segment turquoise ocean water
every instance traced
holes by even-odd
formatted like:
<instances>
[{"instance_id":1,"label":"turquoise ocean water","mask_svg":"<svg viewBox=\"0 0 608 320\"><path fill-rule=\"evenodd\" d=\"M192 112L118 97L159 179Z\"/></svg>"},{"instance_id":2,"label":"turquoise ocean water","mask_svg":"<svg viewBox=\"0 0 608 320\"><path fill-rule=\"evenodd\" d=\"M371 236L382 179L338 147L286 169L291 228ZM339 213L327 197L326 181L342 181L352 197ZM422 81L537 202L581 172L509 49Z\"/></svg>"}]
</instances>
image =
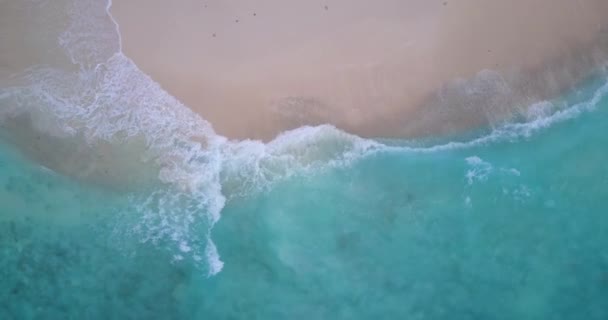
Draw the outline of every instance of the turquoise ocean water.
<instances>
[{"instance_id":1,"label":"turquoise ocean water","mask_svg":"<svg viewBox=\"0 0 608 320\"><path fill-rule=\"evenodd\" d=\"M602 71L556 100L536 104L511 121L456 137L444 137L431 141L371 141L349 135L330 126L306 127L287 132L270 142L230 141L214 133L210 125L169 96L120 52L120 41L105 2L58 2L28 6L32 16L41 20L67 16L69 22L46 30L57 37L57 49L76 65L65 68L49 63L39 63L18 76L17 84L0 90L0 319L608 319L608 87Z\"/></svg>"}]
</instances>

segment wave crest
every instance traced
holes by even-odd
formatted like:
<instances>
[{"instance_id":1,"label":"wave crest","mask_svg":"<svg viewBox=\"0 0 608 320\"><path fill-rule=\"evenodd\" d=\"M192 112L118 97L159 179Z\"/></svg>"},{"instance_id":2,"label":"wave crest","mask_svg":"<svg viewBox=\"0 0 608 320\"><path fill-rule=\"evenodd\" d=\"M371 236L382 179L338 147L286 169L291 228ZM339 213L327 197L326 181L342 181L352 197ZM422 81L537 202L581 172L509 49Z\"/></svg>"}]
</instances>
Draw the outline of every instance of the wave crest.
<instances>
[{"instance_id":1,"label":"wave crest","mask_svg":"<svg viewBox=\"0 0 608 320\"><path fill-rule=\"evenodd\" d=\"M608 92L608 83L598 89L590 100L565 108L560 108L554 103L542 102L529 107L524 115L524 122L502 124L487 135L465 142L455 142L425 147L394 146L349 134L330 125L303 127L285 132L268 143L250 140L233 141L216 134L209 123L166 92L122 53L119 27L108 12L112 2L72 1L69 6L70 21L65 31L58 36L57 44L77 68L73 70L49 63L33 66L19 75L23 85L0 89L0 122L27 114L35 131L60 138L73 138L93 147L101 142L114 146L142 143L144 148L135 150L129 161L158 168L155 172L163 187L147 193L133 195L133 206L143 217L133 229L143 241L155 243L170 241L176 262L188 258L204 266L211 276L220 271L223 265L211 236L212 227L218 222L227 197L241 196L269 188L273 183L295 175L312 174L330 168L349 165L358 159L380 152L435 152L457 148L464 148L527 137L555 123L570 119L587 110L591 110ZM203 235L199 234L200 229L207 230Z\"/></svg>"}]
</instances>

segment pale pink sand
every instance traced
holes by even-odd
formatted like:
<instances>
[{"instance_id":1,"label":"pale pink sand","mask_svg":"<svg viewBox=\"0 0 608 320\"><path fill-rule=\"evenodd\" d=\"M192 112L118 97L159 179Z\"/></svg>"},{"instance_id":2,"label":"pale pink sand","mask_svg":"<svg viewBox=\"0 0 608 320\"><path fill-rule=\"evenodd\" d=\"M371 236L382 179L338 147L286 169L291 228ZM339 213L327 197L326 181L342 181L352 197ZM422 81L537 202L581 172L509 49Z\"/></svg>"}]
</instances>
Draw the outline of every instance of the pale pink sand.
<instances>
[{"instance_id":1,"label":"pale pink sand","mask_svg":"<svg viewBox=\"0 0 608 320\"><path fill-rule=\"evenodd\" d=\"M116 0L112 11L120 24L126 54L170 92L211 122L220 133L239 138L270 138L283 130L304 124L332 123L355 133L366 135L398 135L414 113L425 106L425 101L445 83L457 77L471 78L480 70L537 69L542 71L545 62L558 60L576 48L593 45L600 30L608 21L608 2L603 0L520 0L504 1L470 0L436 1L420 0L345 0L323 1L246 0L174 1L148 0ZM404 119L403 123L389 120Z\"/></svg>"},{"instance_id":2,"label":"pale pink sand","mask_svg":"<svg viewBox=\"0 0 608 320\"><path fill-rule=\"evenodd\" d=\"M120 25L125 53L172 94L212 123L219 133L238 138L271 138L281 131L307 124L331 123L349 131L366 136L409 136L436 132L446 126L463 127L478 124L481 119L453 108L455 116L445 118L435 117L440 99L451 101L450 96L438 95L455 78L471 79L483 69L497 70L509 85L518 88L512 94L537 99L550 96L579 78L595 65L594 52L605 48L600 45L601 29L608 24L608 0L454 0L442 1L420 0L333 0L317 1L275 0L114 0L112 11ZM51 46L19 42L21 31L28 26L26 21L12 13L1 18L2 53L0 57L0 83L7 75L51 54L62 55L37 49ZM461 106L469 103L466 97L459 97ZM41 34L40 43L57 39L47 39ZM10 8L12 1L0 3ZM505 103L525 103L516 99Z\"/></svg>"}]
</instances>

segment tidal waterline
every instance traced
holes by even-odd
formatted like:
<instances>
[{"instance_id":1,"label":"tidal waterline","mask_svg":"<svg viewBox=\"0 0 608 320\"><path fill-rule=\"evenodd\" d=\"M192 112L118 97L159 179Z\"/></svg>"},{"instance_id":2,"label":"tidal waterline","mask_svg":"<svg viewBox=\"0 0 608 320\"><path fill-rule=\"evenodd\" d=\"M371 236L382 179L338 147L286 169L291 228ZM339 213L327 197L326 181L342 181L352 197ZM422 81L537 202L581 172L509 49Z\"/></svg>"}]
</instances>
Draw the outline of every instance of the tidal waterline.
<instances>
[{"instance_id":1,"label":"tidal waterline","mask_svg":"<svg viewBox=\"0 0 608 320\"><path fill-rule=\"evenodd\" d=\"M1 159L2 205L2 318L44 317L131 318L345 318L400 317L452 319L499 318L603 319L607 316L608 277L608 217L608 172L605 165L608 100L600 95L592 107L585 104L593 99L594 90L588 89L585 98L571 97L584 103L505 129L502 134L486 141L487 135L463 144L416 148L395 147L370 154L348 164L281 180L267 189L230 198L212 235L224 262L223 270L211 278L195 260L175 258L183 253L164 237L147 238L137 231L146 214L133 208L139 193L121 194L65 178L20 156L14 148L3 146ZM204 241L207 227L199 220L200 226L187 229Z\"/></svg>"},{"instance_id":2,"label":"tidal waterline","mask_svg":"<svg viewBox=\"0 0 608 320\"><path fill-rule=\"evenodd\" d=\"M285 132L267 143L252 140L232 141L216 134L211 125L169 95L121 52L116 26L106 13L111 2L40 2L28 9L32 17L66 18L69 23L49 24L45 32L61 40L50 45L49 55L22 73L13 74L0 90L0 319L133 318L189 319L358 318L506 319L521 318L605 319L607 315L608 275L607 228L608 172L605 165L608 104L605 70L599 68L596 75L559 97L524 106L512 116L475 130L421 140L368 140L327 125L305 126Z\"/></svg>"}]
</instances>

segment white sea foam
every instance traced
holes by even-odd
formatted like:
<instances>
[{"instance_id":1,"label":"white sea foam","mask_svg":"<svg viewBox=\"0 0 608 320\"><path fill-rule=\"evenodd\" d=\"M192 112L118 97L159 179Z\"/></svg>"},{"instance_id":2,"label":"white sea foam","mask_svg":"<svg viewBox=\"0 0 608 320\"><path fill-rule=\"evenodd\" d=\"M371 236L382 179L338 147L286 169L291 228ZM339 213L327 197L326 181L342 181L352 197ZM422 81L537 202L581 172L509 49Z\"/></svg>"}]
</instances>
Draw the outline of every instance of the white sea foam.
<instances>
[{"instance_id":1,"label":"white sea foam","mask_svg":"<svg viewBox=\"0 0 608 320\"><path fill-rule=\"evenodd\" d=\"M589 101L561 110L548 101L529 107L525 123L510 123L496 128L488 135L466 142L456 142L426 147L409 147L391 146L344 132L330 125L303 127L285 132L268 143L250 140L232 141L216 134L210 124L167 93L122 53L119 26L110 14L111 2L81 0L72 2L69 11L71 19L66 30L58 35L58 44L79 70L75 71L61 69L50 64L28 68L22 75L25 85L0 89L0 120L23 113L28 113L37 130L59 137L83 137L84 142L92 144L103 141L119 144L142 138L147 150L138 159L157 165L160 169L158 178L168 187L143 195L132 196L135 209L143 215L133 230L143 241L158 244L169 239L174 245L176 261L188 257L205 265L210 275L220 272L223 266L218 250L211 238L211 230L218 221L226 200L225 195L241 195L269 188L274 182L299 174L308 174L329 168L347 166L363 157L380 152L423 153L470 147L528 137L540 130L594 108L598 101L608 93L608 84L601 87ZM466 176L469 184L486 179L493 167L478 157L466 158L470 169ZM201 227L207 231L205 235L196 234Z\"/></svg>"},{"instance_id":2,"label":"white sea foam","mask_svg":"<svg viewBox=\"0 0 608 320\"><path fill-rule=\"evenodd\" d=\"M208 275L212 276L220 272L223 268L224 263L220 260L220 256L214 243L210 237L208 237L206 246L205 253L209 267ZM197 260L196 255L194 260Z\"/></svg>"},{"instance_id":3,"label":"white sea foam","mask_svg":"<svg viewBox=\"0 0 608 320\"><path fill-rule=\"evenodd\" d=\"M608 82L605 82L602 86L598 88L590 99L565 108L559 108L549 101L543 101L531 106L531 111L527 111L525 115L528 121L524 122L513 122L503 124L495 128L488 134L468 141L460 142L450 142L432 146L415 148L405 147L385 146L381 150L397 152L435 152L456 149L463 149L503 142L512 142L524 138L528 138L542 130L546 129L554 125L577 117L582 113L594 110L601 99L605 97L608 93ZM553 110L552 114L549 110Z\"/></svg>"},{"instance_id":4,"label":"white sea foam","mask_svg":"<svg viewBox=\"0 0 608 320\"><path fill-rule=\"evenodd\" d=\"M469 185L471 185L476 181L486 181L489 174L493 171L493 166L489 163L476 156L472 156L465 159L470 168L466 173L466 177Z\"/></svg>"},{"instance_id":5,"label":"white sea foam","mask_svg":"<svg viewBox=\"0 0 608 320\"><path fill-rule=\"evenodd\" d=\"M380 143L349 134L330 125L323 125L314 127L303 127L285 132L270 142L265 144L259 141L244 141L227 143L223 152L222 174L225 178L223 182L225 186L233 186L231 194L236 195L264 189L271 186L273 182L298 174L307 174L329 168L348 165L353 161L383 148Z\"/></svg>"}]
</instances>

